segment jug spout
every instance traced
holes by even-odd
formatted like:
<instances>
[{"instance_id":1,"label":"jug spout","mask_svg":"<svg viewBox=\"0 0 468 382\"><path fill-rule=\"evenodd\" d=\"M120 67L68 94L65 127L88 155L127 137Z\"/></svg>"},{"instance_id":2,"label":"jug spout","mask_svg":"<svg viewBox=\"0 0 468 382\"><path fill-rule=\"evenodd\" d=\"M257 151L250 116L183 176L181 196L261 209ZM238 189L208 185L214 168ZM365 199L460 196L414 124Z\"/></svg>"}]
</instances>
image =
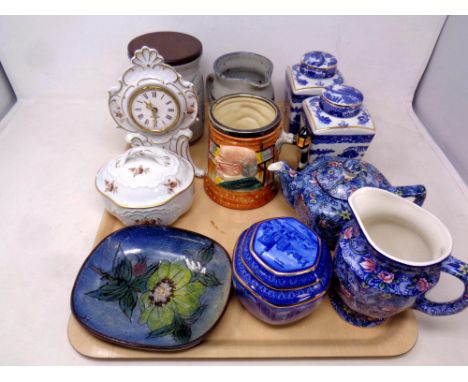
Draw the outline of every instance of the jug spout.
<instances>
[{"instance_id":1,"label":"jug spout","mask_svg":"<svg viewBox=\"0 0 468 382\"><path fill-rule=\"evenodd\" d=\"M286 199L291 206L294 207L295 200L296 196L301 189L300 182L301 174L295 170L290 168L286 163L282 161L278 161L273 163L268 166L268 170L275 173L279 179L282 189L283 194Z\"/></svg>"},{"instance_id":2,"label":"jug spout","mask_svg":"<svg viewBox=\"0 0 468 382\"><path fill-rule=\"evenodd\" d=\"M359 226L369 244L384 257L402 264L421 267L433 265L441 262L450 255L452 247L452 241L450 233L443 223L436 217L416 204L389 191L371 187L364 187L354 192L348 199L349 204Z\"/></svg>"}]
</instances>

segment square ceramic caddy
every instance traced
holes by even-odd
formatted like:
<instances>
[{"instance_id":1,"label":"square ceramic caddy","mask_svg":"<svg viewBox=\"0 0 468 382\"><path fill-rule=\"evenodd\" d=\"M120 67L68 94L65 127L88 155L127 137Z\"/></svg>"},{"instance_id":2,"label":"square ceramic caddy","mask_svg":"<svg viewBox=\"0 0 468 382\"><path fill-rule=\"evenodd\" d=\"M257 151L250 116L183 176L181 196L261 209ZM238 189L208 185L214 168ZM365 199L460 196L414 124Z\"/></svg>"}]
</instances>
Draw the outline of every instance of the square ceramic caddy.
<instances>
[{"instance_id":1,"label":"square ceramic caddy","mask_svg":"<svg viewBox=\"0 0 468 382\"><path fill-rule=\"evenodd\" d=\"M321 106L320 96L316 96L305 99L302 104L303 108L303 121L311 133L311 147L309 155L309 163L323 156L335 156L349 158L362 158L375 134L375 128L370 115L365 106L361 105L358 112L353 116L347 118L341 117L325 112Z\"/></svg>"},{"instance_id":2,"label":"square ceramic caddy","mask_svg":"<svg viewBox=\"0 0 468 382\"><path fill-rule=\"evenodd\" d=\"M300 63L287 67L286 72L286 96L285 121L289 124L289 133L297 134L301 126L300 122L302 110L302 102L308 97L320 95L324 89L330 86L344 84L344 79L341 73L337 68L337 59L332 55L325 52L314 51L304 54Z\"/></svg>"}]
</instances>

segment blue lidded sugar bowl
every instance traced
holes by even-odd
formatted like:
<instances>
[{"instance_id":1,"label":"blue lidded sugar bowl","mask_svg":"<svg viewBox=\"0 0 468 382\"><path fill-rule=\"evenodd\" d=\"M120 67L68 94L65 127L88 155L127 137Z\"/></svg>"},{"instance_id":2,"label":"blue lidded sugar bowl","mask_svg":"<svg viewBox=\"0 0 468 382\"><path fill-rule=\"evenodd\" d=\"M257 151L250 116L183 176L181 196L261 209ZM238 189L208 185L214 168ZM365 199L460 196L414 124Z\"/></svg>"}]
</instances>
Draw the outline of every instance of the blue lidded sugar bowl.
<instances>
[{"instance_id":1,"label":"blue lidded sugar bowl","mask_svg":"<svg viewBox=\"0 0 468 382\"><path fill-rule=\"evenodd\" d=\"M281 217L258 222L242 232L236 245L233 258L233 283L235 291L243 306L252 314L259 319L270 324L279 325L294 322L310 314L323 300L330 284L332 268L332 262L330 253L325 243L308 227L293 217Z\"/></svg>"},{"instance_id":2,"label":"blue lidded sugar bowl","mask_svg":"<svg viewBox=\"0 0 468 382\"><path fill-rule=\"evenodd\" d=\"M287 125L286 129L291 133L296 134L299 132L302 109L302 102L307 98L313 96L319 96L325 88L333 85L345 83L343 77L337 68L338 64L336 57L329 53L321 51L312 51L304 54L300 63L292 65L286 69L286 98L288 101L285 120Z\"/></svg>"}]
</instances>

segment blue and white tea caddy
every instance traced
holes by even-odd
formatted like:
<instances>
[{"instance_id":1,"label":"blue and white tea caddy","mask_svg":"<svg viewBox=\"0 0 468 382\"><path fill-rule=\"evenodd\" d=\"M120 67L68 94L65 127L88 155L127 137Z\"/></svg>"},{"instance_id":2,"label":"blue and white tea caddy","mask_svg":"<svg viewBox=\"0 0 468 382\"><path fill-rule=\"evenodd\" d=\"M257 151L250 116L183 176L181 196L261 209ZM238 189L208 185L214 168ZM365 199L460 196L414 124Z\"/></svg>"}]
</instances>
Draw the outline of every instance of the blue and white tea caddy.
<instances>
[{"instance_id":1,"label":"blue and white tea caddy","mask_svg":"<svg viewBox=\"0 0 468 382\"><path fill-rule=\"evenodd\" d=\"M309 164L322 156L333 156L347 158L362 158L375 134L375 127L369 113L363 104L364 96L359 90L353 87L344 85L334 85L324 90L320 96L311 97L303 101L303 122L311 134L311 144L309 154Z\"/></svg>"},{"instance_id":2,"label":"blue and white tea caddy","mask_svg":"<svg viewBox=\"0 0 468 382\"><path fill-rule=\"evenodd\" d=\"M288 67L286 71L286 98L288 101L286 108L286 121L288 121L290 133L297 134L300 127L300 121L302 109L302 103L307 97L320 95L325 88L337 84L344 84L344 79L337 67L338 60L330 53L319 51L312 51L303 55L301 62Z\"/></svg>"},{"instance_id":3,"label":"blue and white tea caddy","mask_svg":"<svg viewBox=\"0 0 468 382\"><path fill-rule=\"evenodd\" d=\"M241 234L236 245L233 258L233 283L235 291L243 306L255 317L269 324L278 325L290 323L303 318L315 310L326 295L331 280L332 264L331 255L325 243L308 227L293 217L283 217L262 221L253 225Z\"/></svg>"}]
</instances>

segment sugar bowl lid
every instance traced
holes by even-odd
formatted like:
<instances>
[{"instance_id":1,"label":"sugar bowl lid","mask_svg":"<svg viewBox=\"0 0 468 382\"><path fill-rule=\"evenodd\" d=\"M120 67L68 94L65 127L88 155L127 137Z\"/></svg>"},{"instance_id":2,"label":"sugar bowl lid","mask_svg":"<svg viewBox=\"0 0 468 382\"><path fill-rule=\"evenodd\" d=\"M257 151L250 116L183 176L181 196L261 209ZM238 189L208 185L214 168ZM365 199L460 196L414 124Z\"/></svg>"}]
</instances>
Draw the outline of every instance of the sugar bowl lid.
<instances>
[{"instance_id":1,"label":"sugar bowl lid","mask_svg":"<svg viewBox=\"0 0 468 382\"><path fill-rule=\"evenodd\" d=\"M320 51L312 51L304 54L302 58L302 64L308 67L316 69L334 69L337 65L337 59L331 54L326 52Z\"/></svg>"},{"instance_id":2,"label":"sugar bowl lid","mask_svg":"<svg viewBox=\"0 0 468 382\"><path fill-rule=\"evenodd\" d=\"M384 176L373 166L357 159L335 158L324 159L322 164L317 171L316 179L322 189L331 196L337 199L346 201L351 194L358 189L364 187L371 187L384 188L389 185Z\"/></svg>"},{"instance_id":3,"label":"sugar bowl lid","mask_svg":"<svg viewBox=\"0 0 468 382\"><path fill-rule=\"evenodd\" d=\"M320 240L316 234L309 228L295 218L287 217L282 217L263 221L257 224L250 243L251 253L255 256L257 261L265 268L281 274L285 276L292 275L308 272L315 266L320 257L321 245Z\"/></svg>"},{"instance_id":4,"label":"sugar bowl lid","mask_svg":"<svg viewBox=\"0 0 468 382\"><path fill-rule=\"evenodd\" d=\"M333 85L328 87L322 92L321 97L326 102L336 106L343 107L355 107L359 106L363 103L364 97L362 93L357 89L351 86L345 85Z\"/></svg>"},{"instance_id":5,"label":"sugar bowl lid","mask_svg":"<svg viewBox=\"0 0 468 382\"><path fill-rule=\"evenodd\" d=\"M116 204L125 208L150 208L164 204L175 196L191 186L194 178L194 171L192 165L185 159L170 151L157 147L150 147L138 146L130 149L114 158L97 172L95 183L99 192L110 199Z\"/></svg>"}]
</instances>

